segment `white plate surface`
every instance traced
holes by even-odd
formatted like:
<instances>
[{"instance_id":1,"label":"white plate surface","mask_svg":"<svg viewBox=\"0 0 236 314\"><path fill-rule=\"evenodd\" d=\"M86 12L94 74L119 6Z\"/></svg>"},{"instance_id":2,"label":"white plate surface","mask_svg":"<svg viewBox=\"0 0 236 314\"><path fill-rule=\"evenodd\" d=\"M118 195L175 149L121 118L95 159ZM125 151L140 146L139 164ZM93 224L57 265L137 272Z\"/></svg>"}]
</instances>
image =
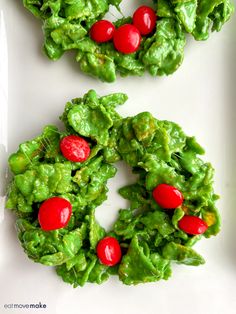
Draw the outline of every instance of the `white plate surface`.
<instances>
[{"instance_id":1,"label":"white plate surface","mask_svg":"<svg viewBox=\"0 0 236 314\"><path fill-rule=\"evenodd\" d=\"M236 119L236 47L235 16L223 28L222 32L212 34L209 40L205 42L188 41L183 64L175 74L169 77L153 78L148 75L141 78L134 77L120 78L113 84L102 83L81 73L79 67L69 54L64 56L60 61L52 62L41 54L42 35L40 22L24 9L20 0L0 0L1 34L3 38L3 17L5 22L8 48L8 54L4 53L4 47L2 39L0 46L0 57L3 65L9 60L9 72L8 89L6 82L6 67L1 66L0 92L1 164L1 193L3 189L6 155L16 150L19 143L38 134L46 123L58 123L58 118L67 100L82 95L89 89L94 89L101 95L119 91L127 93L130 100L118 110L124 116L133 115L144 110L152 112L157 118L171 120L180 124L188 135L195 135L206 151L205 159L211 161L216 170L215 181L215 189L221 196L218 206L222 216L222 232L216 237L201 241L194 247L206 258L206 264L200 267L174 266L171 280L129 287L122 284L114 277L102 285L88 284L84 287L74 289L59 278L51 268L31 262L24 253L16 237L13 214L3 209L0 213L0 313L31 313L38 312L48 314L85 314L155 314L236 314L236 243L235 239L236 221L236 161L236 145L235 141ZM107 201L97 210L97 217L102 224L108 228L116 216L118 209L126 206L125 201L120 198L116 191L118 187L131 182L131 176L123 164L119 164L119 173L109 184L110 190ZM40 302L46 305L46 309L37 310L4 308L5 304L28 304ZM138 6L142 1L131 1L128 10ZM4 152L8 143L8 152Z\"/></svg>"}]
</instances>

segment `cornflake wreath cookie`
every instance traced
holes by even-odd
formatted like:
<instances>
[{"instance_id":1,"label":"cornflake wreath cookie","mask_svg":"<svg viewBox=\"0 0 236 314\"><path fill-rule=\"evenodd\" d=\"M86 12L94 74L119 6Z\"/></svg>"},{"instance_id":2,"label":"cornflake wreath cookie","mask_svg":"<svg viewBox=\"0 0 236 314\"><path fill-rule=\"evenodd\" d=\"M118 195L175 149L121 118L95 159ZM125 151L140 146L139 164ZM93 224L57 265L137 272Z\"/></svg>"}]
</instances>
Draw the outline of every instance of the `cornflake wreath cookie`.
<instances>
[{"instance_id":1,"label":"cornflake wreath cookie","mask_svg":"<svg viewBox=\"0 0 236 314\"><path fill-rule=\"evenodd\" d=\"M114 24L107 20L103 20L104 16L109 10L109 6L114 6L120 11L119 6L122 0L23 0L24 6L43 22L44 42L44 51L51 60L58 60L66 50L76 50L76 59L79 63L82 71L98 78L103 81L112 82L116 80L117 72L122 76L135 75L142 76L146 69L152 76L167 75L175 72L182 62L184 55L184 49L187 34L191 34L196 40L207 40L211 31L219 31L223 25L230 17L234 9L230 0L164 0L154 1L152 8L145 6L145 2L142 6L135 10L132 17L124 17L117 20Z\"/></svg>"},{"instance_id":2,"label":"cornflake wreath cookie","mask_svg":"<svg viewBox=\"0 0 236 314\"><path fill-rule=\"evenodd\" d=\"M204 259L191 248L203 236L207 238L219 232L219 215L215 205L217 198L213 190L213 169L210 163L206 163L197 156L205 153L194 137L187 137L178 125L172 122L156 120L149 112L142 112L133 117L123 118L115 111L115 107L124 103L128 96L119 93L100 97L92 90L83 97L68 102L61 118L65 125L65 131L59 131L57 127L50 125L45 127L41 135L20 145L19 150L9 157L9 166L14 175L10 186L6 207L13 210L17 216L16 223L20 242L29 258L44 265L55 266L57 273L64 281L76 286L82 286L87 282L102 284L111 275L118 275L120 280L127 285L156 281L170 278L172 262L196 266L204 263ZM96 207L102 204L107 198L107 180L116 175L115 163L120 160L126 161L138 178L134 184L122 187L119 192L122 197L129 200L129 209L121 209L111 231L107 233L95 218Z\"/></svg>"}]
</instances>

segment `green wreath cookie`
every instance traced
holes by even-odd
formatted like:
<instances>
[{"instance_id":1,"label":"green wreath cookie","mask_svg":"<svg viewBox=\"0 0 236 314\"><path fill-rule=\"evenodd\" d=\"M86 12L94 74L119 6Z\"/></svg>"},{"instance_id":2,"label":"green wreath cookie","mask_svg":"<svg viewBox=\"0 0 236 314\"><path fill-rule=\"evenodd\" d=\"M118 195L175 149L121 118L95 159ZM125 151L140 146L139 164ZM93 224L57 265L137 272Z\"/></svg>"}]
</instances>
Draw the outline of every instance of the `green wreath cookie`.
<instances>
[{"instance_id":1,"label":"green wreath cookie","mask_svg":"<svg viewBox=\"0 0 236 314\"><path fill-rule=\"evenodd\" d=\"M207 238L219 232L219 215L215 205L217 198L213 190L213 171L212 165L201 160L198 156L205 153L194 137L187 137L178 125L172 122L156 120L149 112L142 112L133 117L122 118L115 110L116 106L124 103L128 97L124 94L116 94L100 97L92 90L83 97L68 102L61 118L65 125L65 131L59 131L57 127L50 125L45 127L41 135L20 145L19 150L9 157L9 166L14 175L10 186L6 207L13 210L17 216L16 222L19 239L28 257L42 264L56 267L57 274L75 287L90 282L99 284L108 279L109 275L118 275L122 282L129 285L166 279L171 275L171 262L189 265L199 265L204 263L204 259L192 249L193 244L203 236ZM129 201L129 209L121 209L111 231L107 232L95 219L96 207L102 204L107 197L107 180L116 175L115 163L120 160L126 162L138 177L137 182L131 185L122 187L119 191L120 195Z\"/></svg>"},{"instance_id":2,"label":"green wreath cookie","mask_svg":"<svg viewBox=\"0 0 236 314\"><path fill-rule=\"evenodd\" d=\"M142 6L135 11L133 17L124 17L118 20L113 24L106 20L100 21L109 10L109 6L115 6L120 11L119 6L122 0L23 0L24 6L43 22L44 42L44 50L50 59L57 60L68 50L76 50L76 59L79 63L82 71L97 77L102 81L111 82L115 81L117 72L122 76L133 75L142 76L146 70L153 76L173 73L181 65L184 55L184 49L187 33L191 34L196 40L207 40L211 31L219 31L223 25L230 17L234 9L230 0L164 0L154 1L153 8Z\"/></svg>"}]
</instances>

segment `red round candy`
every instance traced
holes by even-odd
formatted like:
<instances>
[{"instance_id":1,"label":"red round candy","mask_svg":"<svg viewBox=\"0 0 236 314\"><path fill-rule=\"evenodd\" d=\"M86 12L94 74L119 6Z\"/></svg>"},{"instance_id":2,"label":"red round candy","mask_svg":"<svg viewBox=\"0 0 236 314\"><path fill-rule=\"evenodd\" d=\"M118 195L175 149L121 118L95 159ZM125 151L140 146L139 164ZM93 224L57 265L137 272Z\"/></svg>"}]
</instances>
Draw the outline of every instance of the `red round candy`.
<instances>
[{"instance_id":1,"label":"red round candy","mask_svg":"<svg viewBox=\"0 0 236 314\"><path fill-rule=\"evenodd\" d=\"M112 39L115 30L115 26L110 21L106 20L99 20L93 24L90 30L90 35L91 39L98 43L101 43L106 42Z\"/></svg>"},{"instance_id":2,"label":"red round candy","mask_svg":"<svg viewBox=\"0 0 236 314\"><path fill-rule=\"evenodd\" d=\"M197 235L202 234L207 230L208 226L205 221L198 217L197 216L185 215L178 223L179 228L185 232L192 235Z\"/></svg>"},{"instance_id":3,"label":"red round candy","mask_svg":"<svg viewBox=\"0 0 236 314\"><path fill-rule=\"evenodd\" d=\"M90 153L90 148L88 143L82 138L78 136L74 135L70 135L65 137L60 141L60 149L64 157L69 160L73 162L82 162L86 160L89 157Z\"/></svg>"},{"instance_id":4,"label":"red round candy","mask_svg":"<svg viewBox=\"0 0 236 314\"><path fill-rule=\"evenodd\" d=\"M155 11L151 8L147 6L141 6L134 12L133 17L133 23L139 30L142 36L143 35L147 35L151 33L154 29L156 25L157 16L156 15Z\"/></svg>"},{"instance_id":5,"label":"red round candy","mask_svg":"<svg viewBox=\"0 0 236 314\"><path fill-rule=\"evenodd\" d=\"M63 198L59 197L52 197L43 202L39 208L38 219L42 230L47 231L59 229L65 227L68 223L70 219L72 212L72 207L70 202Z\"/></svg>"},{"instance_id":6,"label":"red round candy","mask_svg":"<svg viewBox=\"0 0 236 314\"><path fill-rule=\"evenodd\" d=\"M159 184L153 191L153 197L158 205L166 209L172 209L179 207L183 202L183 198L182 194L178 189L173 186L165 184Z\"/></svg>"},{"instance_id":7,"label":"red round candy","mask_svg":"<svg viewBox=\"0 0 236 314\"><path fill-rule=\"evenodd\" d=\"M136 26L129 24L124 24L117 29L115 30L113 40L114 45L117 51L127 54L133 53L138 50L141 40L141 36L139 31Z\"/></svg>"},{"instance_id":8,"label":"red round candy","mask_svg":"<svg viewBox=\"0 0 236 314\"><path fill-rule=\"evenodd\" d=\"M113 266L117 264L120 260L122 255L120 245L116 238L112 237L106 237L99 241L99 242L96 249L97 253L97 255L101 263L108 266Z\"/></svg>"}]
</instances>

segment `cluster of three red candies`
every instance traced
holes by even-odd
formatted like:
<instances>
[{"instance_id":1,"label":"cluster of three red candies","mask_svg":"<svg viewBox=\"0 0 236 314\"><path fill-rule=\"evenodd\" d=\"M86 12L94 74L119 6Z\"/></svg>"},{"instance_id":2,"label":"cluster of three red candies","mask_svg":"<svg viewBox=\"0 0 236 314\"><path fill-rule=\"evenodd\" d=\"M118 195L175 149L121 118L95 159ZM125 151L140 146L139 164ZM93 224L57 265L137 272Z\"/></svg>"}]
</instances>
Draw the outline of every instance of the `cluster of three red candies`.
<instances>
[{"instance_id":1,"label":"cluster of three red candies","mask_svg":"<svg viewBox=\"0 0 236 314\"><path fill-rule=\"evenodd\" d=\"M122 53L127 54L133 53L138 50L141 42L141 36L145 36L153 32L154 28L155 29L157 17L156 13L151 7L145 6L141 6L134 12L132 20L132 24L125 24L121 26L116 29L114 24L107 20L102 20L95 22L92 26L90 30L90 35L91 39L98 43L103 43L112 40L116 50Z\"/></svg>"}]
</instances>

